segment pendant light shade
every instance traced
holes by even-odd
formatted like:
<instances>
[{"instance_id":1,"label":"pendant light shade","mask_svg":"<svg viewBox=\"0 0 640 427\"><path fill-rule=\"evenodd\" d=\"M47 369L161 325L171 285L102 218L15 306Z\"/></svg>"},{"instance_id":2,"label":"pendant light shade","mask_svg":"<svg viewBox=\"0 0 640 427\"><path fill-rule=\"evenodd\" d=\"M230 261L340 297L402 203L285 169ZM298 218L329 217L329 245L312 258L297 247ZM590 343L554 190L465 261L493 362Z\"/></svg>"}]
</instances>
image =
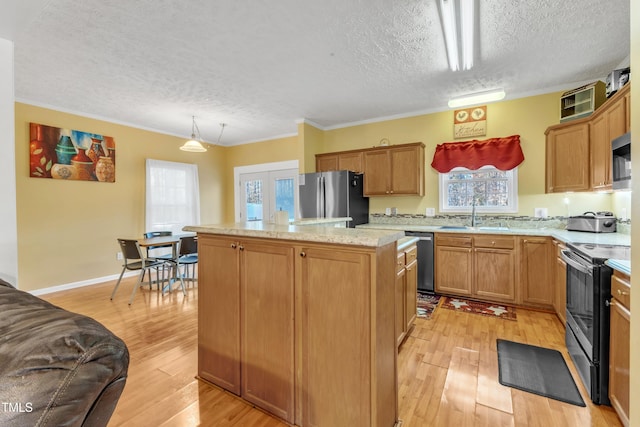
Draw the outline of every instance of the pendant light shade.
<instances>
[{"instance_id":1,"label":"pendant light shade","mask_svg":"<svg viewBox=\"0 0 640 427\"><path fill-rule=\"evenodd\" d=\"M201 139L199 130L195 121L195 116L192 116L192 132L191 139L185 142L180 148L180 150L190 152L206 152L207 150L202 144L202 139ZM196 131L197 133L197 140L196 137Z\"/></svg>"}]
</instances>

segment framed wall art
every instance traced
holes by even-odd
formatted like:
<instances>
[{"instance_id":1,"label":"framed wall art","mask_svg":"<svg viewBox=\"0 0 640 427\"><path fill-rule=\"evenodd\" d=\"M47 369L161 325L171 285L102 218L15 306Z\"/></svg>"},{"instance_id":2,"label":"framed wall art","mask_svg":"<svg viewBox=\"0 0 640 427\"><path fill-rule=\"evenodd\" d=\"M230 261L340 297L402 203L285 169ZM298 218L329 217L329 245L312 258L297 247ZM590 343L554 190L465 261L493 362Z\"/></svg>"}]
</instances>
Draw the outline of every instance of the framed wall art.
<instances>
[{"instance_id":1,"label":"framed wall art","mask_svg":"<svg viewBox=\"0 0 640 427\"><path fill-rule=\"evenodd\" d=\"M482 136L486 135L487 114L487 108L485 104L484 106L480 106L456 110L454 112L454 138L467 138L477 136Z\"/></svg>"},{"instance_id":2,"label":"framed wall art","mask_svg":"<svg viewBox=\"0 0 640 427\"><path fill-rule=\"evenodd\" d=\"M30 141L29 145L30 177L66 180L96 181L103 182L115 182L116 146L113 137L80 131L60 128L34 123L30 123Z\"/></svg>"}]
</instances>

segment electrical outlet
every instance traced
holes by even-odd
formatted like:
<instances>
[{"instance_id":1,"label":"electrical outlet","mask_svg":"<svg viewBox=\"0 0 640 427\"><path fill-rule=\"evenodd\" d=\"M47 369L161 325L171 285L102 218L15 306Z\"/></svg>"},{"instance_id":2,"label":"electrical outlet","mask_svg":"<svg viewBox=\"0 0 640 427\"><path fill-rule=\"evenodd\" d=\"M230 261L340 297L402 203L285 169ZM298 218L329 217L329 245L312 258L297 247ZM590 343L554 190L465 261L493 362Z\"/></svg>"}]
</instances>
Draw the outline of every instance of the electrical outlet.
<instances>
[{"instance_id":1,"label":"electrical outlet","mask_svg":"<svg viewBox=\"0 0 640 427\"><path fill-rule=\"evenodd\" d=\"M116 257L117 260L123 260L123 256L122 252L117 252Z\"/></svg>"},{"instance_id":2,"label":"electrical outlet","mask_svg":"<svg viewBox=\"0 0 640 427\"><path fill-rule=\"evenodd\" d=\"M426 208L425 211L425 215L428 217L434 217L435 215L435 208Z\"/></svg>"},{"instance_id":3,"label":"electrical outlet","mask_svg":"<svg viewBox=\"0 0 640 427\"><path fill-rule=\"evenodd\" d=\"M548 214L547 208L535 208L534 212L534 216L538 218L545 218L549 215Z\"/></svg>"}]
</instances>

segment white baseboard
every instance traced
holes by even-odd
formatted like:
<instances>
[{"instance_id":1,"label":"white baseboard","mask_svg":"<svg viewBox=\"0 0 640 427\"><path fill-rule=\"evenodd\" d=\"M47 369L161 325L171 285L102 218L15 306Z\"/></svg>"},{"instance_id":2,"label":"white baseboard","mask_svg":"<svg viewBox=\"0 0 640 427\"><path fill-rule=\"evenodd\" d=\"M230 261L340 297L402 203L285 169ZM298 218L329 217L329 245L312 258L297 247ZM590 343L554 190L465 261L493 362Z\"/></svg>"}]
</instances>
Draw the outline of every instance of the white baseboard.
<instances>
[{"instance_id":1,"label":"white baseboard","mask_svg":"<svg viewBox=\"0 0 640 427\"><path fill-rule=\"evenodd\" d=\"M32 294L37 296L81 287L89 286L102 283L113 280L118 280L119 274L114 275L106 276L61 285L29 291L28 292ZM124 274L123 278L134 276L140 273L136 271L129 271Z\"/></svg>"}]
</instances>

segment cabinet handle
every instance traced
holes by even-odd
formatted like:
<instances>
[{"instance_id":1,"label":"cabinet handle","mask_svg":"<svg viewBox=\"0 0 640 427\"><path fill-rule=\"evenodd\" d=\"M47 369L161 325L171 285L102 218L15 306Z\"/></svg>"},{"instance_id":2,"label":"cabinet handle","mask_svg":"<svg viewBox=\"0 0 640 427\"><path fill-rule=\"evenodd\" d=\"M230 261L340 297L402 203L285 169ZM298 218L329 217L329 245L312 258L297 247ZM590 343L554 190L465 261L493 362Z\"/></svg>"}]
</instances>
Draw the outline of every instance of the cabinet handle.
<instances>
[{"instance_id":1,"label":"cabinet handle","mask_svg":"<svg viewBox=\"0 0 640 427\"><path fill-rule=\"evenodd\" d=\"M620 290L619 288L617 291L618 295L623 296L629 295L628 294L628 292Z\"/></svg>"},{"instance_id":2,"label":"cabinet handle","mask_svg":"<svg viewBox=\"0 0 640 427\"><path fill-rule=\"evenodd\" d=\"M240 251L243 251L245 249L244 246L240 245L239 248Z\"/></svg>"},{"instance_id":3,"label":"cabinet handle","mask_svg":"<svg viewBox=\"0 0 640 427\"><path fill-rule=\"evenodd\" d=\"M395 191L391 190L390 193L393 194L394 192Z\"/></svg>"},{"instance_id":4,"label":"cabinet handle","mask_svg":"<svg viewBox=\"0 0 640 427\"><path fill-rule=\"evenodd\" d=\"M525 239L524 238L523 243L527 244L525 243L528 243L528 241L529 240Z\"/></svg>"},{"instance_id":5,"label":"cabinet handle","mask_svg":"<svg viewBox=\"0 0 640 427\"><path fill-rule=\"evenodd\" d=\"M608 301L610 300L605 300L605 305L608 307L612 306L616 306L616 302L612 299L612 300Z\"/></svg>"},{"instance_id":6,"label":"cabinet handle","mask_svg":"<svg viewBox=\"0 0 640 427\"><path fill-rule=\"evenodd\" d=\"M302 251L301 253L300 251L300 257L304 258L305 256L306 258L306 252Z\"/></svg>"},{"instance_id":7,"label":"cabinet handle","mask_svg":"<svg viewBox=\"0 0 640 427\"><path fill-rule=\"evenodd\" d=\"M229 246L233 249L236 249L237 246L236 243L233 243Z\"/></svg>"},{"instance_id":8,"label":"cabinet handle","mask_svg":"<svg viewBox=\"0 0 640 427\"><path fill-rule=\"evenodd\" d=\"M495 241L493 241L491 242L492 246L495 246Z\"/></svg>"}]
</instances>

